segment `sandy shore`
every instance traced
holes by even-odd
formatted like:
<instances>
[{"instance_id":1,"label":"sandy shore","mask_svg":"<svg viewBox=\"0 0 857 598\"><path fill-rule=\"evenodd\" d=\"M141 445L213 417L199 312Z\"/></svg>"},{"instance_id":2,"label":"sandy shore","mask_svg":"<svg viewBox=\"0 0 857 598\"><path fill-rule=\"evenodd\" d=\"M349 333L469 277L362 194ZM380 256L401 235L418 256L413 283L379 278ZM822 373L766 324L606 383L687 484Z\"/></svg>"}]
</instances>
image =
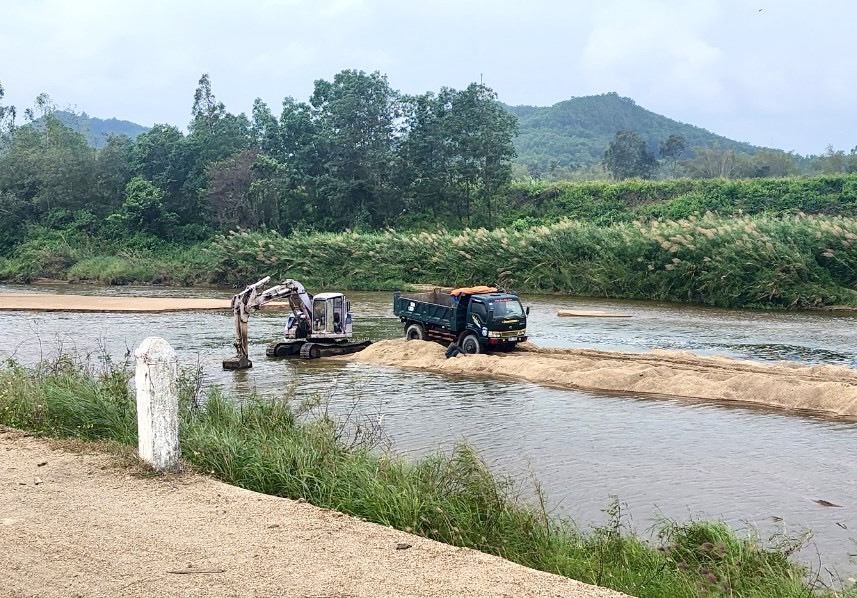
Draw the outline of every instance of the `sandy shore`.
<instances>
[{"instance_id":1,"label":"sandy shore","mask_svg":"<svg viewBox=\"0 0 857 598\"><path fill-rule=\"evenodd\" d=\"M585 317L608 318L628 318L633 317L629 314L626 314L615 312L585 310L560 310L556 313L558 317Z\"/></svg>"},{"instance_id":2,"label":"sandy shore","mask_svg":"<svg viewBox=\"0 0 857 598\"><path fill-rule=\"evenodd\" d=\"M231 311L230 299L200 298L142 297L73 295L34 294L0 293L0 311L77 312L168 312L212 310ZM271 302L262 309L269 311L288 308L287 304L282 302Z\"/></svg>"},{"instance_id":3,"label":"sandy shore","mask_svg":"<svg viewBox=\"0 0 857 598\"><path fill-rule=\"evenodd\" d=\"M21 294L5 293L0 295L0 311L55 311L78 312L153 312L201 310L230 310L230 299L192 298L132 297L96 296L40 294Z\"/></svg>"},{"instance_id":4,"label":"sandy shore","mask_svg":"<svg viewBox=\"0 0 857 598\"><path fill-rule=\"evenodd\" d=\"M449 374L485 375L523 380L559 387L595 391L645 394L690 399L753 404L790 410L806 410L843 416L857 417L857 371L846 367L821 365L809 366L789 362L761 363L718 357L703 357L688 352L654 351L643 353L627 353L580 349L541 349L527 343L511 354L474 355L445 359L444 347L436 343L397 339L377 342L361 352L344 358L366 363L419 369Z\"/></svg>"},{"instance_id":5,"label":"sandy shore","mask_svg":"<svg viewBox=\"0 0 857 598\"><path fill-rule=\"evenodd\" d=\"M3 576L1 595L10 597L125 596L547 596L607 598L622 594L526 568L473 550L457 548L302 503L247 491L197 475L151 476L116 455L86 454L65 450L45 441L0 428L0 570Z\"/></svg>"}]
</instances>

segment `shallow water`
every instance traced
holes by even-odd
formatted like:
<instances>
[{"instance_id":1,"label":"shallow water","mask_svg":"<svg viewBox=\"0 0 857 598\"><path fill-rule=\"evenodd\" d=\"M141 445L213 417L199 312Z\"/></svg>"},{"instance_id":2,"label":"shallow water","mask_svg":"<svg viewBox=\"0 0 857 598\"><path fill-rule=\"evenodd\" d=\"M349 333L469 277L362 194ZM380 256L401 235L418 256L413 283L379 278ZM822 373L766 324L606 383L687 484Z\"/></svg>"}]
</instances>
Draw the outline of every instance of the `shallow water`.
<instances>
[{"instance_id":1,"label":"shallow water","mask_svg":"<svg viewBox=\"0 0 857 598\"><path fill-rule=\"evenodd\" d=\"M850 573L857 569L847 555L857 552L857 460L857 423L693 402L601 395L540 387L525 383L472 378L459 378L337 361L268 360L264 356L264 345L279 336L284 318L277 314L253 316L250 323L252 371L224 372L219 361L231 353L231 314L214 312L163 314L33 314L0 312L0 356L28 362L63 351L107 353L119 360L149 334L164 336L176 348L183 365L201 364L209 382L240 393L255 391L267 396L297 392L299 397L320 396L340 415L354 408L366 418L383 418L383 428L396 451L410 456L450 449L461 440L472 444L496 471L539 480L556 512L571 515L582 527L604 521L603 509L613 494L625 502L638 530L644 532L658 514L683 519L692 516L721 518L738 527L753 523L769 534L777 528L773 518L782 518L789 531L811 528L824 563ZM585 347L631 351L666 348L760 360L787 359L803 362L857 365L857 322L853 315L722 310L657 304L584 300L539 296L524 299L532 308L529 331L533 340L542 346ZM402 332L390 309L390 293L350 293L358 335L371 338L396 337ZM119 289L62 286L66 292L199 296L229 296L229 290ZM558 309L612 310L633 315L630 319L555 318ZM0 287L0 291L55 291L49 287ZM802 553L808 563L817 560L814 548ZM821 507L815 501L825 499L844 508Z\"/></svg>"}]
</instances>

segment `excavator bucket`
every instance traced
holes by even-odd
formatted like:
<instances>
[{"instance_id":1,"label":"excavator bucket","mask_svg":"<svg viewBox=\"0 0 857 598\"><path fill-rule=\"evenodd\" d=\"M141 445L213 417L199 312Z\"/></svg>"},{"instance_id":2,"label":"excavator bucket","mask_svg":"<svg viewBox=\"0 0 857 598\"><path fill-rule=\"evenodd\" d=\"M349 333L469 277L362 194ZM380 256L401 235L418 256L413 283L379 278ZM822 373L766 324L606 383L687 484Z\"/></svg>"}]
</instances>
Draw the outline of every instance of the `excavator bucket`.
<instances>
[{"instance_id":1,"label":"excavator bucket","mask_svg":"<svg viewBox=\"0 0 857 598\"><path fill-rule=\"evenodd\" d=\"M245 356L234 356L236 357L227 358L222 361L223 370L239 370L252 368L252 361Z\"/></svg>"}]
</instances>

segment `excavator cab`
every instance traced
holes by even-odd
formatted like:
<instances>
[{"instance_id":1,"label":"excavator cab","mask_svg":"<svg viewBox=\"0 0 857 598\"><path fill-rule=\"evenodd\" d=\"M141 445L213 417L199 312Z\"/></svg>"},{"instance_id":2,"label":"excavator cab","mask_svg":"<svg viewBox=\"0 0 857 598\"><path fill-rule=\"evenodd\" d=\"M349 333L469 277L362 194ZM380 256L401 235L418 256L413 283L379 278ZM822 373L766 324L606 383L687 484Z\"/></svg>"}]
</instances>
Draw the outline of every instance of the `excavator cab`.
<instances>
[{"instance_id":1,"label":"excavator cab","mask_svg":"<svg viewBox=\"0 0 857 598\"><path fill-rule=\"evenodd\" d=\"M321 293L313 297L312 320L312 328L311 337L332 339L349 338L352 332L350 309L350 304L341 293L329 292L331 293Z\"/></svg>"}]
</instances>

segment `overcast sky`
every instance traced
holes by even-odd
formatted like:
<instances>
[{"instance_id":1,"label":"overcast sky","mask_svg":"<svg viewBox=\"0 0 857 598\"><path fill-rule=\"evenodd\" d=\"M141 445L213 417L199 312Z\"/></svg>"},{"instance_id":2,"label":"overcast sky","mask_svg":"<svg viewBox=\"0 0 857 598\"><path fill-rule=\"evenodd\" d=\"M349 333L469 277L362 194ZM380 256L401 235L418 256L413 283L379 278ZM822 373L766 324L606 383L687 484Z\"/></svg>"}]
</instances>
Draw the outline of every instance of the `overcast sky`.
<instances>
[{"instance_id":1,"label":"overcast sky","mask_svg":"<svg viewBox=\"0 0 857 598\"><path fill-rule=\"evenodd\" d=\"M462 88L481 77L506 103L546 106L572 97L615 91L651 110L734 139L806 154L823 152L828 144L847 151L857 145L857 52L854 35L857 0L599 0L595 1L499 0L273 0L232 1L114 0L0 0L0 79L7 92L4 103L18 106L20 115L40 92L47 92L59 107L69 107L103 118L116 117L148 126L164 122L186 127L200 74L210 73L215 95L233 112L249 112L255 97L261 97L277 114L284 96L308 100L315 79L331 79L336 72L349 68L386 73L393 88L412 94L447 87Z\"/></svg>"}]
</instances>

